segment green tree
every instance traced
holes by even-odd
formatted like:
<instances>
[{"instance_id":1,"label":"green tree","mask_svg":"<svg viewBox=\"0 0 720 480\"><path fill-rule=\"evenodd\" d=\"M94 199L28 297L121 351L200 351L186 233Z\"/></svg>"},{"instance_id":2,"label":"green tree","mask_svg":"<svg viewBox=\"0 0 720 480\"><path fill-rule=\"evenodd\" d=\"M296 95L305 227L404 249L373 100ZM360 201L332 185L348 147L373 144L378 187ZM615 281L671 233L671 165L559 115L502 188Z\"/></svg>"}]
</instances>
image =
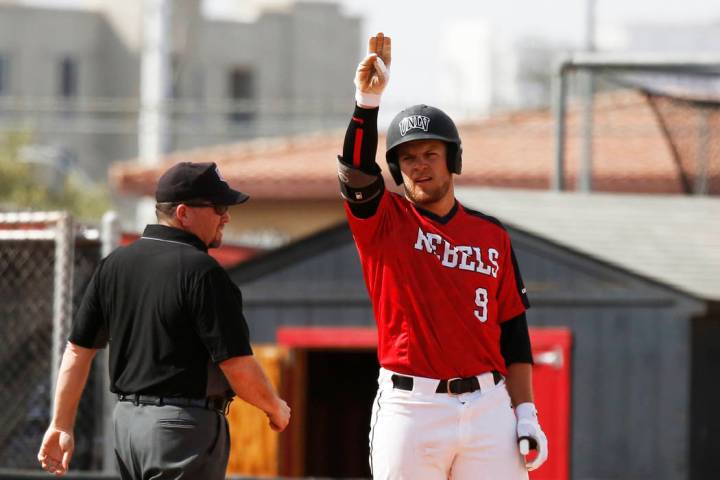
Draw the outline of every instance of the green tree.
<instances>
[{"instance_id":1,"label":"green tree","mask_svg":"<svg viewBox=\"0 0 720 480\"><path fill-rule=\"evenodd\" d=\"M30 135L26 133L10 133L0 140L0 205L3 210L32 210L36 211L67 210L80 220L97 220L110 208L111 202L106 188L93 185L89 186L85 184L75 175L70 175L65 178L63 188L56 192L49 190L46 185L36 179L32 165L22 162L20 155L20 149L30 141Z\"/></svg>"}]
</instances>

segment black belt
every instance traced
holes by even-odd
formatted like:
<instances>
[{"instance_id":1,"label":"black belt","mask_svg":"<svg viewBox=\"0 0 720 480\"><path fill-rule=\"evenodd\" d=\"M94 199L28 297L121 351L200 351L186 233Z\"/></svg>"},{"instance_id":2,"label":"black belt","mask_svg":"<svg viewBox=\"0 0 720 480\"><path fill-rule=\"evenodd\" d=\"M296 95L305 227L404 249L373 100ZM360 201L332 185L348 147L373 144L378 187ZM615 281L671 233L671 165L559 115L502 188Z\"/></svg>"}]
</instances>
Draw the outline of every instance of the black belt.
<instances>
[{"instance_id":1,"label":"black belt","mask_svg":"<svg viewBox=\"0 0 720 480\"><path fill-rule=\"evenodd\" d=\"M456 395L460 394L473 392L479 390L480 386L476 376L464 378L456 378L439 380L435 393L443 393ZM409 391L413 391L414 381L413 377L406 376L397 374L393 374L391 377L394 388ZM503 379L502 375L497 371L492 371L494 383L497 384Z\"/></svg>"},{"instance_id":2,"label":"black belt","mask_svg":"<svg viewBox=\"0 0 720 480\"><path fill-rule=\"evenodd\" d=\"M139 394L118 394L118 400L131 402L136 405L149 405L162 406L166 405L184 407L193 407L202 408L210 410L215 410L227 415L232 398L218 397L198 398L168 397Z\"/></svg>"}]
</instances>

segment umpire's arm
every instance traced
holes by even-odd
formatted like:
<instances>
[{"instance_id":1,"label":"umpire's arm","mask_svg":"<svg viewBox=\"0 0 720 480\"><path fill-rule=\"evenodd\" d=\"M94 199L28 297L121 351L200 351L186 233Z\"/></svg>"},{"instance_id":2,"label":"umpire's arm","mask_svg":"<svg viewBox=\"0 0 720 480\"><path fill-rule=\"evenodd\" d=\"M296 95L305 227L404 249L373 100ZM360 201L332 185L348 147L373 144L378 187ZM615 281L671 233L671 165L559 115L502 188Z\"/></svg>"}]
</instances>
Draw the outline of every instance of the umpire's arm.
<instances>
[{"instance_id":1,"label":"umpire's arm","mask_svg":"<svg viewBox=\"0 0 720 480\"><path fill-rule=\"evenodd\" d=\"M97 353L97 349L82 347L68 341L59 370L54 399L52 420L44 436L38 455L42 468L50 473L61 475L67 472L74 449L74 438L73 431L80 399L87 381L92 361Z\"/></svg>"},{"instance_id":2,"label":"umpire's arm","mask_svg":"<svg viewBox=\"0 0 720 480\"><path fill-rule=\"evenodd\" d=\"M278 395L253 355L233 357L219 363L221 369L228 380L232 389L238 397L265 412L268 417L271 428L277 431L282 431L287 427L290 417L290 407Z\"/></svg>"}]
</instances>

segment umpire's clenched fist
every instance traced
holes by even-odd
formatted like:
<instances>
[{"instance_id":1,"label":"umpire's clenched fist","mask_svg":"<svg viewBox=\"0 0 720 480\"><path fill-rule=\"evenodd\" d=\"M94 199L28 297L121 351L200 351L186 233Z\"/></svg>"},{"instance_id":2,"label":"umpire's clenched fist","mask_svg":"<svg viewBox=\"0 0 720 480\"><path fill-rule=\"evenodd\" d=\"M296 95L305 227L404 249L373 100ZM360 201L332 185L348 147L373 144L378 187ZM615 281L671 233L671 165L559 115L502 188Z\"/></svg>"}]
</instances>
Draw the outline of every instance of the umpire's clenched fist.
<instances>
[{"instance_id":1,"label":"umpire's clenched fist","mask_svg":"<svg viewBox=\"0 0 720 480\"><path fill-rule=\"evenodd\" d=\"M51 426L45 433L37 458L43 469L58 476L64 475L68 471L70 462L74 449L74 439L72 433L55 428Z\"/></svg>"}]
</instances>

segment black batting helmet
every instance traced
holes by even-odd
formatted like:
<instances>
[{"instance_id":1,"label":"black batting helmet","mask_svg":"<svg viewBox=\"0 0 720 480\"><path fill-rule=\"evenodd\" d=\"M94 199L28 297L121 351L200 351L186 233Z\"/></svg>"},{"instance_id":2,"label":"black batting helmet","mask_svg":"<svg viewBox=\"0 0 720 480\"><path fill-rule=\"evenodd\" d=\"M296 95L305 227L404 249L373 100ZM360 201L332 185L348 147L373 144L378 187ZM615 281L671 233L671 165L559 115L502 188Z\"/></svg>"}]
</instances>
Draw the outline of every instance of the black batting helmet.
<instances>
[{"instance_id":1,"label":"black batting helmet","mask_svg":"<svg viewBox=\"0 0 720 480\"><path fill-rule=\"evenodd\" d=\"M422 104L410 107L398 113L391 122L387 132L386 151L386 159L392 176L398 186L403 183L395 148L404 143L417 140L441 140L447 144L447 166L450 173L460 174L462 167L462 152L461 141L456 126L450 117L438 108Z\"/></svg>"}]
</instances>

